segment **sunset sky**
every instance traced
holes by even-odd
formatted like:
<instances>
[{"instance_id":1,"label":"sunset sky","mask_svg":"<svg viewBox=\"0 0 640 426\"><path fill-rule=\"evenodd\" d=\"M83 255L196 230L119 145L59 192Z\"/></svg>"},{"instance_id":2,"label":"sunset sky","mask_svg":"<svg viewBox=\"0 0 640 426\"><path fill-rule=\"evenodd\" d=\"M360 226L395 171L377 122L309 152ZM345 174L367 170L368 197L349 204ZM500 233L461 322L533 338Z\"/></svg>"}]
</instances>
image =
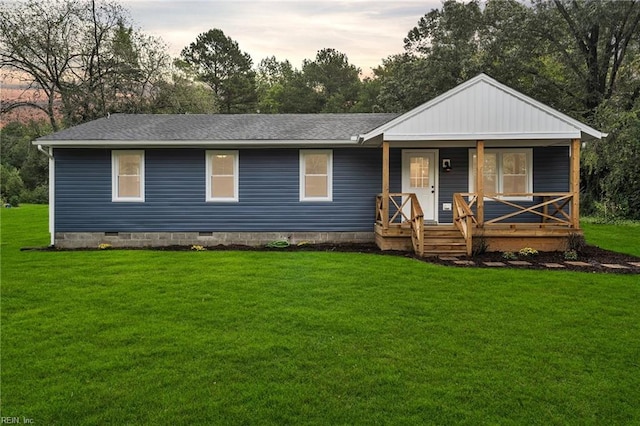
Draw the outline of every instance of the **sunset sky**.
<instances>
[{"instance_id":1,"label":"sunset sky","mask_svg":"<svg viewBox=\"0 0 640 426\"><path fill-rule=\"evenodd\" d=\"M145 33L161 37L168 46L172 56L178 56L182 48L194 41L198 34L217 27L239 44L240 49L250 54L255 64L265 57L274 55L280 60L288 59L294 67L300 68L303 59L313 59L317 51L328 46L348 55L349 62L361 68L366 76L388 56L403 51L403 39L425 13L441 6L441 0L324 0L320 1L298 0L275 1L269 0L120 0L121 4L129 11L134 22Z\"/></svg>"}]
</instances>

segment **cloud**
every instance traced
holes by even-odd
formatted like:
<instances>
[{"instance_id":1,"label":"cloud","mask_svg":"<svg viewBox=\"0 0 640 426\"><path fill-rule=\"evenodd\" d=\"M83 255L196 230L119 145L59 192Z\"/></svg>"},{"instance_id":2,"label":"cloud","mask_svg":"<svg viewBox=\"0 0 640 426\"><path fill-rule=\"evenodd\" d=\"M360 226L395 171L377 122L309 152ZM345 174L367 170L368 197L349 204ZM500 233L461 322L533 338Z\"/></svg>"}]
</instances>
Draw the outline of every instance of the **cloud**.
<instances>
[{"instance_id":1,"label":"cloud","mask_svg":"<svg viewBox=\"0 0 640 426\"><path fill-rule=\"evenodd\" d=\"M300 67L304 59L313 59L317 51L328 46L347 54L351 63L359 67L366 73L381 63L384 57L403 51L403 39L409 31L425 13L441 5L439 0L416 1L412 0L385 1L343 0L306 1L240 0L229 1L215 0L194 0L180 1L158 0L122 0L121 3L130 11L133 21L146 33L161 37L168 45L172 56L178 56L183 47L194 41L198 34L217 27L237 42L242 50L250 54L255 63L268 56L274 55L280 60L288 59L295 67Z\"/></svg>"}]
</instances>

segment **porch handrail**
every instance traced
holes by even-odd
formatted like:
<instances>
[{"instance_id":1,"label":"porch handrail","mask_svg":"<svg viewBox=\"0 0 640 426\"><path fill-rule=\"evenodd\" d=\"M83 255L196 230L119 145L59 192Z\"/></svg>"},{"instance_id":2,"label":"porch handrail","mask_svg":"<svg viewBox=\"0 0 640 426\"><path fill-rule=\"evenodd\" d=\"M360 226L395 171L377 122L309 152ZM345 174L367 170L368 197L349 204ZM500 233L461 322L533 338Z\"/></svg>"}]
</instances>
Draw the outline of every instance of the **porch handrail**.
<instances>
[{"instance_id":1,"label":"porch handrail","mask_svg":"<svg viewBox=\"0 0 640 426\"><path fill-rule=\"evenodd\" d=\"M411 230L411 234L412 244L415 252L422 256L424 252L424 214L417 197L416 193L390 193L389 196L390 217L385 220L383 212L384 206L384 194L378 194L376 198L376 223L385 228L392 227L399 227L408 224ZM408 212L404 210L408 206Z\"/></svg>"},{"instance_id":2,"label":"porch handrail","mask_svg":"<svg viewBox=\"0 0 640 426\"><path fill-rule=\"evenodd\" d=\"M410 198L411 202L410 206L411 210L411 228L412 232L411 235L414 252L420 256L423 256L424 252L424 214L417 197L416 193L411 193Z\"/></svg>"},{"instance_id":3,"label":"porch handrail","mask_svg":"<svg viewBox=\"0 0 640 426\"><path fill-rule=\"evenodd\" d=\"M471 255L472 251L472 223L477 223L475 216L470 207L465 201L462 195L456 192L453 197L454 208L453 209L453 220L455 225L461 233L465 241L467 255Z\"/></svg>"},{"instance_id":4,"label":"porch handrail","mask_svg":"<svg viewBox=\"0 0 640 426\"><path fill-rule=\"evenodd\" d=\"M401 222L411 222L411 218L405 214L404 209L411 199L410 197L411 193L389 193L389 200L390 216L387 223L390 224L395 223L397 219L401 219ZM378 194L376 198L376 222L380 224L384 225L385 221L383 215L383 194Z\"/></svg>"},{"instance_id":5,"label":"porch handrail","mask_svg":"<svg viewBox=\"0 0 640 426\"><path fill-rule=\"evenodd\" d=\"M505 220L527 213L539 216L544 224L551 225L556 225L572 227L577 223L577 218L573 217L573 212L567 213L564 208L570 204L574 195L572 192L543 192L539 193L484 193L484 200L491 200L506 205L516 210L514 211L478 224L479 226L497 224L501 222L506 223ZM542 201L529 206L519 205L513 197L525 197L533 199L542 197ZM468 197L470 209L476 202L478 197L478 193L458 193L454 195L459 195L464 201L464 197ZM550 208L555 210L550 212Z\"/></svg>"}]
</instances>

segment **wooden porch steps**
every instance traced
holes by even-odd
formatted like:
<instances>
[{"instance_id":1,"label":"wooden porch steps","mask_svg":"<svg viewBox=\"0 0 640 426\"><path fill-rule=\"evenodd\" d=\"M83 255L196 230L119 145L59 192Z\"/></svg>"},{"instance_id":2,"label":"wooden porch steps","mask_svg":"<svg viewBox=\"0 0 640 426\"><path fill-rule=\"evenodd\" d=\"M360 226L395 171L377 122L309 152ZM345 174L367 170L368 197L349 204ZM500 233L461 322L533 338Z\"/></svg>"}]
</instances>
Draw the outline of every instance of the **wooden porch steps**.
<instances>
[{"instance_id":1,"label":"wooden porch steps","mask_svg":"<svg viewBox=\"0 0 640 426\"><path fill-rule=\"evenodd\" d=\"M454 225L425 225L424 230L424 256L447 256L466 255L466 243L460 231Z\"/></svg>"}]
</instances>

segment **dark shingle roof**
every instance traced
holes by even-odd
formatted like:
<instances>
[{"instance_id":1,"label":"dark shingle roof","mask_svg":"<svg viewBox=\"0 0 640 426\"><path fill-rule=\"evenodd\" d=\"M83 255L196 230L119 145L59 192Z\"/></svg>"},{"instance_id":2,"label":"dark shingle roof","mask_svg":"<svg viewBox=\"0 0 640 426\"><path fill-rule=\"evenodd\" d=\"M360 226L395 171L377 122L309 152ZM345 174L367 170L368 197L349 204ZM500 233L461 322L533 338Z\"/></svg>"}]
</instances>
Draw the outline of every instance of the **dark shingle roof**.
<instances>
[{"instance_id":1,"label":"dark shingle roof","mask_svg":"<svg viewBox=\"0 0 640 426\"><path fill-rule=\"evenodd\" d=\"M395 118L399 114L375 113L358 113L356 114L242 114L184 115L116 114L80 125L40 138L39 141L185 141L272 140L348 140L353 136L365 133Z\"/></svg>"}]
</instances>

